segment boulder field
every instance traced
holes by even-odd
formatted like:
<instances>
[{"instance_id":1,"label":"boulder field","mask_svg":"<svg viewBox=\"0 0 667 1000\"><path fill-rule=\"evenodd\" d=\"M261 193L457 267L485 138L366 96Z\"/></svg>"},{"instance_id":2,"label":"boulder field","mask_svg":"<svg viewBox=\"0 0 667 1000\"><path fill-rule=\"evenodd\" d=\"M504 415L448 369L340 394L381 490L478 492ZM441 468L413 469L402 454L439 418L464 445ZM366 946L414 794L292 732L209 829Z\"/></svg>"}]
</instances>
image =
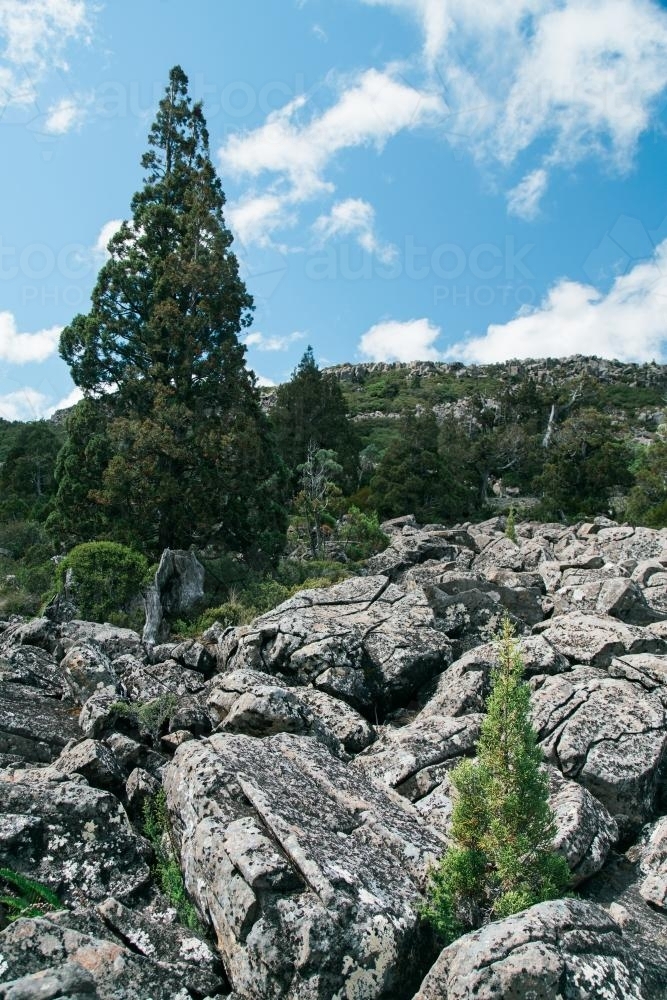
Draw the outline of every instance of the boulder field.
<instances>
[{"instance_id":1,"label":"boulder field","mask_svg":"<svg viewBox=\"0 0 667 1000\"><path fill-rule=\"evenodd\" d=\"M420 526L409 516L384 524L390 546L367 562L363 574L326 589L304 591L240 629L214 626L195 640L153 643L129 630L92 622L13 619L0 623L0 865L54 891L63 906L11 921L0 912L0 1000L283 1000L664 1000L667 995L667 529L632 528L603 518L573 526L531 523L518 524L516 542L505 536L503 518L454 527ZM429 868L449 846L452 807L451 768L474 754L495 659L494 638L504 613L513 620L531 690L533 720L545 757L557 830L555 847L567 860L573 875L573 897L539 905L468 934L443 949L420 916ZM165 895L155 877L156 852L180 870L198 921L178 922L176 898ZM160 800L163 828L147 839L144 806Z\"/></svg>"}]
</instances>

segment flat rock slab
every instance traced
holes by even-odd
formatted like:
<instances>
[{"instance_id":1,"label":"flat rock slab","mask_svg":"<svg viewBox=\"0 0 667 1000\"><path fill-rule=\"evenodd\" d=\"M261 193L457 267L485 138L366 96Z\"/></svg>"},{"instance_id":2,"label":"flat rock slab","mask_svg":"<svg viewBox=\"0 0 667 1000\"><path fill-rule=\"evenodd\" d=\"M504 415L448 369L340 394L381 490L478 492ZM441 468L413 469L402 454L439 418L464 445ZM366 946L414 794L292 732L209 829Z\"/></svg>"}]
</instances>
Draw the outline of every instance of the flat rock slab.
<instances>
[{"instance_id":1,"label":"flat rock slab","mask_svg":"<svg viewBox=\"0 0 667 1000\"><path fill-rule=\"evenodd\" d=\"M535 626L533 630L543 635L555 649L574 663L601 667L608 666L614 656L622 656L628 653L667 653L664 640L655 635L648 629L623 623L611 617L573 612L555 617Z\"/></svg>"},{"instance_id":2,"label":"flat rock slab","mask_svg":"<svg viewBox=\"0 0 667 1000\"><path fill-rule=\"evenodd\" d=\"M422 590L406 594L384 576L351 579L330 588L303 591L271 612L257 619L249 626L229 631L220 642L219 664L228 669L251 669L282 674L341 698L362 711L376 708L383 712L403 702L427 680L447 666L453 657L447 636L437 626L436 618Z\"/></svg>"},{"instance_id":3,"label":"flat rock slab","mask_svg":"<svg viewBox=\"0 0 667 1000\"><path fill-rule=\"evenodd\" d=\"M600 906L577 900L561 900L536 905L520 914L491 924L459 939L443 951L413 1000L525 1000L532 997L544 1000L662 1000L664 983L662 972L667 973L667 961L656 956L656 968L647 968L637 956L632 939L626 936L620 926Z\"/></svg>"},{"instance_id":4,"label":"flat rock slab","mask_svg":"<svg viewBox=\"0 0 667 1000\"><path fill-rule=\"evenodd\" d=\"M145 844L134 832L120 802L110 793L91 787L78 774L68 777L51 768L36 770L0 770L0 811L8 816L31 818L33 826L30 832L31 851L26 842L16 866L20 873L53 889L66 904L83 904L104 898L111 893L122 900L131 896L148 882L150 877ZM5 856L8 865L12 859Z\"/></svg>"},{"instance_id":5,"label":"flat rock slab","mask_svg":"<svg viewBox=\"0 0 667 1000\"><path fill-rule=\"evenodd\" d=\"M179 748L164 778L168 808L177 840L187 887L202 914L212 923L231 985L241 997L301 1000L372 1000L389 997L409 1000L431 959L431 944L417 916L427 865L443 853L444 840L428 830L408 802L353 771L312 738L282 734L263 740L217 733L205 741L188 743Z\"/></svg>"},{"instance_id":6,"label":"flat rock slab","mask_svg":"<svg viewBox=\"0 0 667 1000\"><path fill-rule=\"evenodd\" d=\"M568 673L552 677L536 677L531 680L533 721L546 756L565 776L581 783L604 804L617 821L622 836L635 831L651 817L656 803L662 771L667 758L667 712L658 692L647 691L641 684L610 676L605 671L588 667L576 667Z\"/></svg>"},{"instance_id":7,"label":"flat rock slab","mask_svg":"<svg viewBox=\"0 0 667 1000\"><path fill-rule=\"evenodd\" d=\"M29 762L48 763L55 759L71 739L80 739L82 735L77 719L78 712L70 703L46 696L35 688L13 683L2 684L0 692L0 753L19 756Z\"/></svg>"}]
</instances>

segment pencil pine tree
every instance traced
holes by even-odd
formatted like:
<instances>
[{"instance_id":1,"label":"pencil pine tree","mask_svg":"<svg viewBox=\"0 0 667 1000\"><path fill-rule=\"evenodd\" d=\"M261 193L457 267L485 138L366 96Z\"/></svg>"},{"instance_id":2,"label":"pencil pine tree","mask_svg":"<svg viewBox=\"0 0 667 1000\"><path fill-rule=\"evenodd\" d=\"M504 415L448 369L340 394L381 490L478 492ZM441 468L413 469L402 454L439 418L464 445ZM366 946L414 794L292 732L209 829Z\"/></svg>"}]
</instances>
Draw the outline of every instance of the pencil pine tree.
<instances>
[{"instance_id":1,"label":"pencil pine tree","mask_svg":"<svg viewBox=\"0 0 667 1000\"><path fill-rule=\"evenodd\" d=\"M285 523L275 487L277 464L252 373L247 368L238 335L252 321L252 300L241 277L223 212L225 197L210 157L208 134L201 105L190 100L185 72L178 66L171 69L168 86L149 135L149 149L142 159L146 183L131 201L132 216L109 241L109 259L100 270L88 314L77 316L61 335L60 352L90 404L103 398L110 417L106 429L109 456L95 484L78 489L76 468L71 462L61 481L54 522L97 523L103 537L109 530L148 553L157 555L165 546L186 547L192 543L222 542L237 552L273 555L281 545ZM81 510L61 510L74 496L79 499Z\"/></svg>"},{"instance_id":2,"label":"pencil pine tree","mask_svg":"<svg viewBox=\"0 0 667 1000\"><path fill-rule=\"evenodd\" d=\"M492 674L492 686L475 759L463 761L450 775L456 796L453 812L452 833L453 844L431 875L429 901L424 913L447 942L453 940L461 933L492 919L502 918L544 901L564 895L571 879L566 861L553 851L554 817L548 800L548 778L542 766L543 758L530 717L530 687L522 680L523 664L510 620L505 617L497 644L497 665Z\"/></svg>"}]
</instances>

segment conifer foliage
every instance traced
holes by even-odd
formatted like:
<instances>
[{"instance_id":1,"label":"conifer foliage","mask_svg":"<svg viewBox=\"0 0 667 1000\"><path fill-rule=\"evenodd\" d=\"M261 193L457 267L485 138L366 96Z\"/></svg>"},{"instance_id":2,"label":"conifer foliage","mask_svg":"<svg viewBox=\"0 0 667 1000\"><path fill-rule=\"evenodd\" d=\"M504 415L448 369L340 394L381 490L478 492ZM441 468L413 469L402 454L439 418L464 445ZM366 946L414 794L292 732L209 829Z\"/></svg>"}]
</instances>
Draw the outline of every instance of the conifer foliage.
<instances>
[{"instance_id":1,"label":"conifer foliage","mask_svg":"<svg viewBox=\"0 0 667 1000\"><path fill-rule=\"evenodd\" d=\"M76 540L76 523L85 524L88 538L94 521L97 537L104 537L106 524L114 524L114 536L149 552L216 539L239 551L275 549L284 526L274 483L275 463L252 372L247 371L238 335L252 320L252 299L242 281L223 214L225 198L209 154L209 139L201 105L190 101L187 78L180 67L174 67L149 136L149 150L142 158L146 184L132 199L132 217L109 242L109 260L100 270L89 314L77 316L61 335L60 352L86 397L87 422L104 426L109 446L95 448L96 468L84 462L85 442L69 437L67 462L62 462L57 509L51 526L68 544ZM77 466L97 481L79 490ZM71 510L74 497L80 500L81 510Z\"/></svg>"},{"instance_id":2,"label":"conifer foliage","mask_svg":"<svg viewBox=\"0 0 667 1000\"><path fill-rule=\"evenodd\" d=\"M456 793L451 834L454 842L430 877L430 900L424 913L447 942L491 919L508 916L540 902L564 895L570 880L567 862L553 851L554 819L548 800L548 778L541 765L543 759L530 718L530 690L522 679L523 665L510 620L505 617L497 645L499 661L492 675L492 687L475 759L463 761L450 775Z\"/></svg>"}]
</instances>

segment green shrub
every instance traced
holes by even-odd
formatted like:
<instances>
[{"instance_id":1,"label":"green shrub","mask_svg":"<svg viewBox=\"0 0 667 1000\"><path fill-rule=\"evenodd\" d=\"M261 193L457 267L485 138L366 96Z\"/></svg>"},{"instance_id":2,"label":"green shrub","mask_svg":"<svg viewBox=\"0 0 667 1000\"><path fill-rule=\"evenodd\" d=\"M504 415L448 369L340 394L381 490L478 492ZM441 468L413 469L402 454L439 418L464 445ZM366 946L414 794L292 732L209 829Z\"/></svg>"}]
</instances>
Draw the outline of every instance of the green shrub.
<instances>
[{"instance_id":1,"label":"green shrub","mask_svg":"<svg viewBox=\"0 0 667 1000\"><path fill-rule=\"evenodd\" d=\"M356 506L351 506L343 519L340 531L340 537L344 545L346 553L350 558L356 561L366 559L375 554L384 550L390 541L380 527L377 511L363 512Z\"/></svg>"},{"instance_id":2,"label":"green shrub","mask_svg":"<svg viewBox=\"0 0 667 1000\"><path fill-rule=\"evenodd\" d=\"M57 575L60 591L64 591L67 572L71 569L72 581L72 596L83 617L95 621L108 621L111 615L125 610L130 601L137 596L148 580L149 564L143 555L119 543L104 541L82 543L72 549L57 567Z\"/></svg>"},{"instance_id":3,"label":"green shrub","mask_svg":"<svg viewBox=\"0 0 667 1000\"><path fill-rule=\"evenodd\" d=\"M464 760L450 775L456 793L452 821L453 845L430 875L429 902L423 912L448 944L466 929L516 913L534 904L563 896L571 879L566 861L552 850L556 824L548 799L548 778L542 767L543 759L530 718L530 689L522 679L523 665L510 620L505 617L498 643L498 665L492 675L492 685L475 760Z\"/></svg>"},{"instance_id":4,"label":"green shrub","mask_svg":"<svg viewBox=\"0 0 667 1000\"><path fill-rule=\"evenodd\" d=\"M510 540L516 544L518 542L516 530L515 515L514 507L511 507L506 519L505 536Z\"/></svg>"},{"instance_id":5,"label":"green shrub","mask_svg":"<svg viewBox=\"0 0 667 1000\"><path fill-rule=\"evenodd\" d=\"M119 701L114 703L111 707L119 717L130 720L139 732L149 736L156 747L159 742L165 724L174 712L178 704L179 698L173 694L163 694L156 698L142 703L135 703Z\"/></svg>"},{"instance_id":6,"label":"green shrub","mask_svg":"<svg viewBox=\"0 0 667 1000\"><path fill-rule=\"evenodd\" d=\"M143 812L143 832L153 847L154 855L153 873L156 880L176 911L178 919L183 925L194 931L202 933L203 929L194 906L187 895L181 870L171 848L170 829L165 793L162 789L155 797L145 802Z\"/></svg>"}]
</instances>

